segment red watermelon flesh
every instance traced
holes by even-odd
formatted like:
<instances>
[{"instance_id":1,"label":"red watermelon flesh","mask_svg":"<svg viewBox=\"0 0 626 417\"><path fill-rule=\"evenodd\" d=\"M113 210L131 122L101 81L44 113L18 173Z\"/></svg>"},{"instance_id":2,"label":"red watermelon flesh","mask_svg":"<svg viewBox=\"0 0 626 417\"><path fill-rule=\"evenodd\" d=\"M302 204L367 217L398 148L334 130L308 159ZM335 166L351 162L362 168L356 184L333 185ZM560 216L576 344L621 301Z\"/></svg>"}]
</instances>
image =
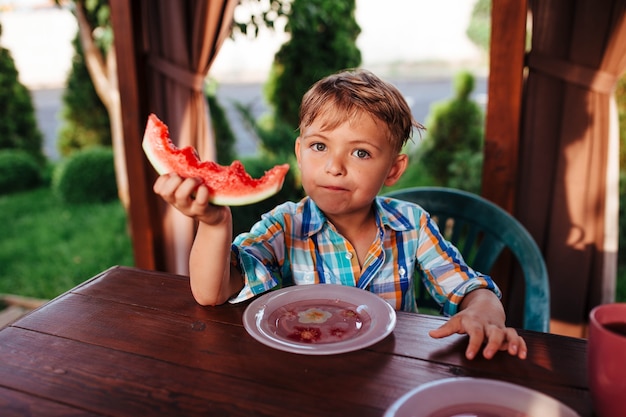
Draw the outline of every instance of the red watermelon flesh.
<instances>
[{"instance_id":1,"label":"red watermelon flesh","mask_svg":"<svg viewBox=\"0 0 626 417\"><path fill-rule=\"evenodd\" d=\"M168 127L156 115L151 114L148 119L142 142L142 146L146 155L158 173L163 174L173 172L184 178L200 178L209 190L211 204L232 206L251 204L265 199L277 193L282 187L285 176L289 169L289 164L278 165L269 170L259 179L252 178L246 171L242 163L236 159L230 166L222 166L212 161L200 161L196 150L192 147L177 148L170 138Z\"/></svg>"}]
</instances>

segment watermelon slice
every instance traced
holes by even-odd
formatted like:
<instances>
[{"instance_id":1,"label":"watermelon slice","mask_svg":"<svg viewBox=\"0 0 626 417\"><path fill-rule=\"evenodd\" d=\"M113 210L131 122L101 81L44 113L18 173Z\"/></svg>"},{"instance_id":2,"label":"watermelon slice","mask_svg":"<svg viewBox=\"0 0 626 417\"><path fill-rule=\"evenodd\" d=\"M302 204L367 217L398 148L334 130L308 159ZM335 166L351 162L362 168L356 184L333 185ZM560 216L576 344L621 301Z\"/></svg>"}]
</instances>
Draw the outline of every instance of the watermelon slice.
<instances>
[{"instance_id":1,"label":"watermelon slice","mask_svg":"<svg viewBox=\"0 0 626 417\"><path fill-rule=\"evenodd\" d=\"M211 204L234 206L251 204L265 199L277 193L282 187L285 176L289 169L289 164L278 165L267 171L263 177L255 179L248 174L240 161L236 160L229 166L222 166L212 161L200 161L197 152L193 147L177 148L170 138L168 127L156 115L151 114L148 119L142 143L143 150L155 169L161 175L166 173L173 172L184 178L200 178L209 190Z\"/></svg>"}]
</instances>

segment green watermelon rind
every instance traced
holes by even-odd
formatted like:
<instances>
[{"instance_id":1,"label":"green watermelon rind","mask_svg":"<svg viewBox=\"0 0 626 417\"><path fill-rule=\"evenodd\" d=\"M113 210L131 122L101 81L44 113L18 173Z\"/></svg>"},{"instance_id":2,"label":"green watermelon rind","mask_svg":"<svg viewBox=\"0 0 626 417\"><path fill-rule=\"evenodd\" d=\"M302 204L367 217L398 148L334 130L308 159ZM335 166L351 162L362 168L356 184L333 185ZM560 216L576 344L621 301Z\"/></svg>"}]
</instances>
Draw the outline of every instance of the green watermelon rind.
<instances>
[{"instance_id":1,"label":"green watermelon rind","mask_svg":"<svg viewBox=\"0 0 626 417\"><path fill-rule=\"evenodd\" d=\"M290 168L288 164L278 165L269 170L260 179L254 179L249 176L239 161L234 161L232 165L227 167L211 162L201 162L192 147L178 149L171 140L167 126L152 113L148 119L142 142L142 147L148 159L156 171L161 175L174 172L183 177L191 176L201 178L209 190L209 200L213 205L230 206L239 206L252 204L266 199L276 194L282 188L286 174ZM218 183L222 186L213 187L211 183ZM226 189L225 183L229 185Z\"/></svg>"}]
</instances>

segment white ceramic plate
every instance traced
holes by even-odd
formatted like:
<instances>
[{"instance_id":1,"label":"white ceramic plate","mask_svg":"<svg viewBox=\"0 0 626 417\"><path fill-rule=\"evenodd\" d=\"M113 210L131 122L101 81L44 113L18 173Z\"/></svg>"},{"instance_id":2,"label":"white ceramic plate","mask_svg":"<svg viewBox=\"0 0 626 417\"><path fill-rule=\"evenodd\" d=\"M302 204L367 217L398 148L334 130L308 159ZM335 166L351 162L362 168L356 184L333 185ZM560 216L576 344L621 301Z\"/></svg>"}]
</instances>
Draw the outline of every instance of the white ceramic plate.
<instances>
[{"instance_id":1,"label":"white ceramic plate","mask_svg":"<svg viewBox=\"0 0 626 417\"><path fill-rule=\"evenodd\" d=\"M383 417L548 417L580 417L575 411L551 397L537 391L510 383L495 380L478 378L462 377L458 378L448 378L420 385L397 400L385 413Z\"/></svg>"},{"instance_id":2,"label":"white ceramic plate","mask_svg":"<svg viewBox=\"0 0 626 417\"><path fill-rule=\"evenodd\" d=\"M259 297L248 306L243 315L243 325L250 335L265 345L288 352L311 355L325 355L343 353L367 347L383 339L393 331L396 323L396 314L393 308L379 296L368 291L352 287L332 284L314 284L293 286L273 291Z\"/></svg>"}]
</instances>

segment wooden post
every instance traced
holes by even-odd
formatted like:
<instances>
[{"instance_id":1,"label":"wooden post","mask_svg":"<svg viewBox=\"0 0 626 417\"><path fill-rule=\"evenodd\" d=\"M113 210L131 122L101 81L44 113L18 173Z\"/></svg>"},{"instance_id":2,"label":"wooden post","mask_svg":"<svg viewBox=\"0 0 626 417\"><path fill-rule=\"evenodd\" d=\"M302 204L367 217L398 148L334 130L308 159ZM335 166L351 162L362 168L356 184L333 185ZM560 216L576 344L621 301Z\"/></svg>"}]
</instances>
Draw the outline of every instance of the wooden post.
<instances>
[{"instance_id":1,"label":"wooden post","mask_svg":"<svg viewBox=\"0 0 626 417\"><path fill-rule=\"evenodd\" d=\"M521 117L527 14L527 0L512 1L508 0L492 0L491 26L490 65L488 87L488 100L486 118L484 156L482 183L482 195L511 213L514 208L518 174L518 163Z\"/></svg>"},{"instance_id":2,"label":"wooden post","mask_svg":"<svg viewBox=\"0 0 626 417\"><path fill-rule=\"evenodd\" d=\"M162 250L158 244L161 229L158 212L158 202L152 190L152 183L154 178L150 176L151 169L148 165L141 146L141 141L147 117L145 91L145 87L139 74L142 74L143 63L138 49L141 45L142 33L140 10L141 4L130 0L110 0L111 20L115 36L115 43L122 123L130 199L128 214L135 261L135 266L146 269L160 269L158 260L162 258L158 251Z\"/></svg>"}]
</instances>

